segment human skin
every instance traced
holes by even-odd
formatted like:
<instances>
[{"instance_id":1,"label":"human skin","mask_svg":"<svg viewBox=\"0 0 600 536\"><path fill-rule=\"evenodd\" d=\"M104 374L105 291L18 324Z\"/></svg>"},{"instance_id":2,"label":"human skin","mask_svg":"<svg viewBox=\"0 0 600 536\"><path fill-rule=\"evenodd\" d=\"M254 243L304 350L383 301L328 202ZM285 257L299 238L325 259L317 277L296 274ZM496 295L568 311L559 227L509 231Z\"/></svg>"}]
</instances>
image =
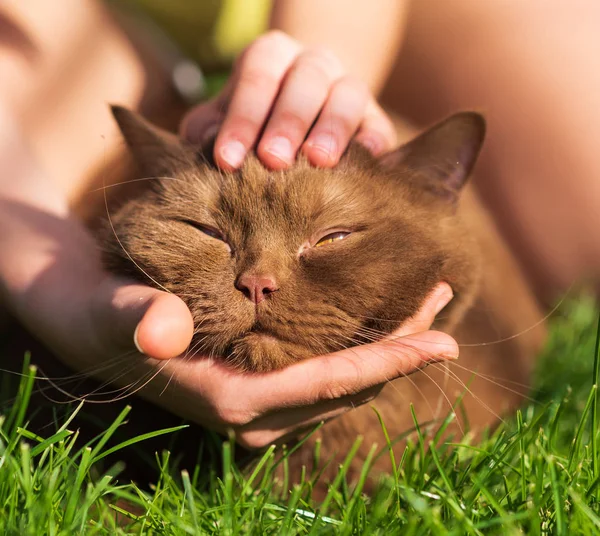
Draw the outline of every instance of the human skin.
<instances>
[{"instance_id":1,"label":"human skin","mask_svg":"<svg viewBox=\"0 0 600 536\"><path fill-rule=\"evenodd\" d=\"M436 314L453 296L448 285L440 282L418 313L387 341L319 357L270 374L248 375L230 371L218 361L172 359L186 351L192 336L193 324L189 310L179 298L133 282L115 278L103 270L94 240L71 210L85 192L95 171L119 151L119 143L105 103L113 101L136 109L144 93L146 77L141 59L100 5L90 0L67 0L56 5L35 1L1 5L0 24L12 31L0 34L0 160L0 302L61 359L78 370L97 369L102 377L102 365L122 354L135 359L136 345L147 358L148 370L163 370L140 394L171 410L215 430L235 429L240 444L258 448L370 400L388 381L415 371L430 362L455 358L459 350L451 336L428 330ZM368 92L363 92L364 102L370 102ZM166 387L170 396L160 395Z\"/></svg>"},{"instance_id":2,"label":"human skin","mask_svg":"<svg viewBox=\"0 0 600 536\"><path fill-rule=\"evenodd\" d=\"M502 0L460 0L449 2L441 0L416 0L411 3L402 50L383 95L385 103L422 126L459 109L475 109L484 112L488 126L486 143L476 169L478 188L540 297L552 303L571 287L587 280L600 292L600 163L597 147L600 136L600 4L592 0L507 2Z\"/></svg>"}]
</instances>

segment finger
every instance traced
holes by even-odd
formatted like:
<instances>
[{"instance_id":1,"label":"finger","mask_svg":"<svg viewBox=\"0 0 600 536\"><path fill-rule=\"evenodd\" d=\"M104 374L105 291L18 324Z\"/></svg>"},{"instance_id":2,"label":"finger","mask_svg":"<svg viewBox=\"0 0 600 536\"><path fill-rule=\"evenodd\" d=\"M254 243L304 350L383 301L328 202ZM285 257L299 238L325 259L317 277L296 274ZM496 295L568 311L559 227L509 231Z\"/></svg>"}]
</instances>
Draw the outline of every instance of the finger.
<instances>
[{"instance_id":1,"label":"finger","mask_svg":"<svg viewBox=\"0 0 600 536\"><path fill-rule=\"evenodd\" d=\"M257 149L258 156L266 165L273 169L285 169L294 162L298 150L327 99L332 83L342 75L343 71L341 63L334 55L322 50L311 50L299 56L285 78L279 95Z\"/></svg>"},{"instance_id":2,"label":"finger","mask_svg":"<svg viewBox=\"0 0 600 536\"><path fill-rule=\"evenodd\" d=\"M333 356L338 363L330 363L328 367L319 366L322 375L325 370L336 371L335 377L322 377L322 381L303 385L305 399L300 398L301 406L289 408L279 400L280 409L275 406L263 416L255 419L236 430L236 437L240 443L248 448L262 448L274 442L280 443L293 436L298 434L300 430L310 428L320 422L329 420L372 400L386 384L400 376L404 376L415 372L431 362L440 360L440 349L451 345L456 349L456 344L450 337L438 332L426 332L417 335L418 342L403 345L399 351L394 341L388 340L380 343L356 348L351 367L337 359L341 355ZM365 387L365 382L380 382L372 386ZM453 353L446 358L453 358L458 353ZM300 378L296 370L296 382ZM382 348L387 342L388 348ZM304 396L299 391L299 397ZM447 338L447 345L443 342ZM435 341L433 345L428 344Z\"/></svg>"},{"instance_id":3,"label":"finger","mask_svg":"<svg viewBox=\"0 0 600 536\"><path fill-rule=\"evenodd\" d=\"M419 311L412 317L404 322L392 335L396 337L403 337L429 329L438 313L449 303L453 296L452 288L446 282L440 282L428 295Z\"/></svg>"},{"instance_id":4,"label":"finger","mask_svg":"<svg viewBox=\"0 0 600 536\"><path fill-rule=\"evenodd\" d=\"M283 411L271 413L248 424L235 429L237 442L245 448L252 449L261 449L273 444L280 444L310 430L320 423L336 418L353 409L371 401L380 393L385 385L379 385L364 391L356 395L334 400L329 400L312 407L294 408Z\"/></svg>"},{"instance_id":5,"label":"finger","mask_svg":"<svg viewBox=\"0 0 600 536\"><path fill-rule=\"evenodd\" d=\"M387 151L391 150L397 146L397 133L391 120L375 100L371 99L368 104L366 109L365 116L355 137L356 141L367 148L375 157Z\"/></svg>"},{"instance_id":6,"label":"finger","mask_svg":"<svg viewBox=\"0 0 600 536\"><path fill-rule=\"evenodd\" d=\"M96 292L91 311L90 329L106 355L110 355L114 352L137 348L143 354L158 359L168 359L183 354L189 345L193 334L193 321L189 310L183 301L174 295L139 284L127 284L120 280L111 278L105 281Z\"/></svg>"},{"instance_id":7,"label":"finger","mask_svg":"<svg viewBox=\"0 0 600 536\"><path fill-rule=\"evenodd\" d=\"M220 96L207 102L195 107L189 112L185 116L180 126L180 135L192 143L199 146L205 145L210 139L215 137L224 118L225 112L224 97Z\"/></svg>"},{"instance_id":8,"label":"finger","mask_svg":"<svg viewBox=\"0 0 600 536\"><path fill-rule=\"evenodd\" d=\"M316 123L303 146L302 150L312 164L321 167L332 167L336 165L362 121L369 97L368 88L363 82L356 78L348 76L337 81L334 85Z\"/></svg>"},{"instance_id":9,"label":"finger","mask_svg":"<svg viewBox=\"0 0 600 536\"><path fill-rule=\"evenodd\" d=\"M215 374L206 394L213 397L224 411L224 415L241 415L249 413L247 408L251 408L253 415L248 418L248 422L266 413L284 408L308 406L322 402L359 394L365 390L419 370L429 363L447 359L455 359L458 354L458 345L449 335L434 330L417 334L409 344L398 338L385 339L377 343L355 347L338 352L310 359L280 370L264 374L245 375L231 374L226 379Z\"/></svg>"},{"instance_id":10,"label":"finger","mask_svg":"<svg viewBox=\"0 0 600 536\"><path fill-rule=\"evenodd\" d=\"M152 386L158 394L171 387L171 378L175 380L178 389L169 391L169 396L156 400L162 405L182 416L218 432L225 433L232 428L239 432L238 437L243 445L252 448L258 448L277 439L297 432L300 427L308 427L321 421L330 419L371 400L382 390L383 384L366 389L357 394L338 399L321 401L317 404L310 407L290 405L288 399L282 398L275 410L266 415L258 408L257 401L261 396L255 390L262 387L263 382L259 374L245 374L228 368L221 362L205 358L196 360L173 360L165 362L161 367L163 374Z\"/></svg>"},{"instance_id":11,"label":"finger","mask_svg":"<svg viewBox=\"0 0 600 536\"><path fill-rule=\"evenodd\" d=\"M215 161L222 168L228 170L237 169L242 163L249 149L254 145L272 107L285 74L296 58L301 48L299 43L280 32L270 32L258 40L248 49L235 74L236 82L229 104L226 116L218 135L215 145Z\"/></svg>"}]
</instances>

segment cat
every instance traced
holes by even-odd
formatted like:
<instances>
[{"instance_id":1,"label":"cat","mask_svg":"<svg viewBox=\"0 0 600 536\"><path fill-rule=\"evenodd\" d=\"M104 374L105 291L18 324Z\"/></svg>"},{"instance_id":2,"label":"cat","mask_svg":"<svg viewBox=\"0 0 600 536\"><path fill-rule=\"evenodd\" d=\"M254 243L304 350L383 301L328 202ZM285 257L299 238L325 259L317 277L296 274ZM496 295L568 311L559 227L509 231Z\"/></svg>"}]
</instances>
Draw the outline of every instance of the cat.
<instances>
[{"instance_id":1,"label":"cat","mask_svg":"<svg viewBox=\"0 0 600 536\"><path fill-rule=\"evenodd\" d=\"M522 401L536 355L545 339L542 315L516 264L468 182L484 139L485 123L481 115L467 111L449 117L395 150L377 158L353 143L335 169L316 169L301 157L289 171L270 172L252 155L235 174L218 170L210 160L210 148L197 148L156 127L128 109L113 106L113 114L143 177L154 177L142 183L145 187L110 213L110 220L97 234L106 267L112 272L176 293L188 304L196 325L191 347L201 355L219 356L231 366L250 373L273 370L314 356L383 338L417 312L429 292L442 280L453 288L454 298L437 317L434 327L451 333L463 346L457 365L435 365L388 385L374 402L393 437L414 428L409 403L413 403L420 423L439 423L459 397L464 396L449 434L491 425ZM373 409L364 406L326 424L304 444L293 460L296 476L302 465L311 465L314 442L320 440L322 458L339 460L360 433L365 438L348 472L356 477L373 443L386 444ZM388 457L379 458L377 469L390 470ZM332 477L336 464L330 464L325 478Z\"/></svg>"}]
</instances>

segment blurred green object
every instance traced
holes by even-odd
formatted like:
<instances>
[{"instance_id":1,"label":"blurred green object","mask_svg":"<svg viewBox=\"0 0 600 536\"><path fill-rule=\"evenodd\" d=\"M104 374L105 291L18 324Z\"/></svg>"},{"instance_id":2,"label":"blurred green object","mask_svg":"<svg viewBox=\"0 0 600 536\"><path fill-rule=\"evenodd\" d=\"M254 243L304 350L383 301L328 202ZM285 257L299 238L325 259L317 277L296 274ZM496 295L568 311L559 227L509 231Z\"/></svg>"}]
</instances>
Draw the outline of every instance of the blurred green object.
<instances>
[{"instance_id":1,"label":"blurred green object","mask_svg":"<svg viewBox=\"0 0 600 536\"><path fill-rule=\"evenodd\" d=\"M235 56L249 43L267 28L272 0L168 0L125 0L125 4L129 5L146 14L166 33L186 56L199 63L203 70L208 71L229 65Z\"/></svg>"},{"instance_id":2,"label":"blurred green object","mask_svg":"<svg viewBox=\"0 0 600 536\"><path fill-rule=\"evenodd\" d=\"M155 59L170 76L174 89L189 106L212 97L218 93L228 78L233 60L250 42L267 29L272 0L172 0L168 2L161 0L106 0L117 16L138 41L144 43L154 50Z\"/></svg>"}]
</instances>

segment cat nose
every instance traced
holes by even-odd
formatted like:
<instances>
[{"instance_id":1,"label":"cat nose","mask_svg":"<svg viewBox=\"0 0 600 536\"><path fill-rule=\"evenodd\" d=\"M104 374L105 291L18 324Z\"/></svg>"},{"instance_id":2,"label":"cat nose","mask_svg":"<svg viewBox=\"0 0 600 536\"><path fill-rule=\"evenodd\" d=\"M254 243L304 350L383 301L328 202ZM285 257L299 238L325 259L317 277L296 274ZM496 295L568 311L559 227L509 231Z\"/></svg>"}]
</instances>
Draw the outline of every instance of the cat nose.
<instances>
[{"instance_id":1,"label":"cat nose","mask_svg":"<svg viewBox=\"0 0 600 536\"><path fill-rule=\"evenodd\" d=\"M235 284L236 288L242 292L243 292L246 297L257 305L264 300L267 295L278 290L278 286L274 277L267 275L259 275L245 273L239 276Z\"/></svg>"}]
</instances>

